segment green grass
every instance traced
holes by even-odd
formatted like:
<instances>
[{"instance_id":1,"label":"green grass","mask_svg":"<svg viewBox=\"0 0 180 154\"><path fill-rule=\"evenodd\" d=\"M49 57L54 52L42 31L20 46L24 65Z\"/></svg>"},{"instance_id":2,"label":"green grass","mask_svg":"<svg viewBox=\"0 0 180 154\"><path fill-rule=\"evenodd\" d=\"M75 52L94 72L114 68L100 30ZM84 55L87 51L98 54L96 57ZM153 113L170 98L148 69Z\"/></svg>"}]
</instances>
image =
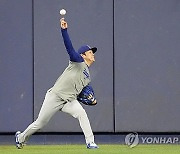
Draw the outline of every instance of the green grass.
<instances>
[{"instance_id":1,"label":"green grass","mask_svg":"<svg viewBox=\"0 0 180 154\"><path fill-rule=\"evenodd\" d=\"M100 148L98 149L86 149L86 146L84 145L28 145L24 147L25 148L19 150L14 147L16 146L8 145L10 146L0 145L0 154L179 154L180 152L180 146L178 145L139 145L133 148L130 148L125 145L113 145L109 144L111 145L99 145Z\"/></svg>"}]
</instances>

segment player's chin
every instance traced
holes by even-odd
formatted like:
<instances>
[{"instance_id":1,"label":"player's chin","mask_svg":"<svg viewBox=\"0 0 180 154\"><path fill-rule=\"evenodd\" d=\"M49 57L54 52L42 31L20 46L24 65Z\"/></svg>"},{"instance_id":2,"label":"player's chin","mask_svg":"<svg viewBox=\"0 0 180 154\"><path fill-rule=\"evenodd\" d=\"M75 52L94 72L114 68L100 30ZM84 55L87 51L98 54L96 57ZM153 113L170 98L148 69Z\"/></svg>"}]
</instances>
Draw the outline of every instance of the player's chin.
<instances>
[{"instance_id":1,"label":"player's chin","mask_svg":"<svg viewBox=\"0 0 180 154\"><path fill-rule=\"evenodd\" d=\"M92 61L95 62L95 58L92 58Z\"/></svg>"}]
</instances>

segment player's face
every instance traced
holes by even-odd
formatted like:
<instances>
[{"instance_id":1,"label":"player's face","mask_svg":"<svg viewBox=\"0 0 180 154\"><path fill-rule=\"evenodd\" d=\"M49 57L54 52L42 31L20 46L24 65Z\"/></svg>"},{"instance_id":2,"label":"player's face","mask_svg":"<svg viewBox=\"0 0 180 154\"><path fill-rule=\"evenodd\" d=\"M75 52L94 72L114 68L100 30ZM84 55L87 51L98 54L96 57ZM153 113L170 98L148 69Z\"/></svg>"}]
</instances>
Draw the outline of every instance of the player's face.
<instances>
[{"instance_id":1,"label":"player's face","mask_svg":"<svg viewBox=\"0 0 180 154\"><path fill-rule=\"evenodd\" d=\"M94 62L95 61L95 57L93 51L91 50L87 51L85 53L85 59L88 61Z\"/></svg>"},{"instance_id":2,"label":"player's face","mask_svg":"<svg viewBox=\"0 0 180 154\"><path fill-rule=\"evenodd\" d=\"M83 55L82 53L82 56L87 64L90 66L95 60L95 58L94 54L92 50L90 50L86 51Z\"/></svg>"}]
</instances>

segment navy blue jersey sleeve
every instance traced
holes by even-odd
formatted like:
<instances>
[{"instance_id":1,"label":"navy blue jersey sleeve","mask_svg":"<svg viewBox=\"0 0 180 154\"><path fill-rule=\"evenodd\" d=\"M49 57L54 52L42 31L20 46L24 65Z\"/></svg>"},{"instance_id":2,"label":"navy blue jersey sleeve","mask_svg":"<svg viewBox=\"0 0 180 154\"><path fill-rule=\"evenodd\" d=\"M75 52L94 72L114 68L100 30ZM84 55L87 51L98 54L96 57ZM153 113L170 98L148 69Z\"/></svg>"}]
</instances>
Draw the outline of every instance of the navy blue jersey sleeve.
<instances>
[{"instance_id":1,"label":"navy blue jersey sleeve","mask_svg":"<svg viewBox=\"0 0 180 154\"><path fill-rule=\"evenodd\" d=\"M68 34L67 29L61 29L62 36L64 41L64 44L69 55L70 59L70 61L77 62L83 62L84 60L81 55L74 50L73 46Z\"/></svg>"}]
</instances>

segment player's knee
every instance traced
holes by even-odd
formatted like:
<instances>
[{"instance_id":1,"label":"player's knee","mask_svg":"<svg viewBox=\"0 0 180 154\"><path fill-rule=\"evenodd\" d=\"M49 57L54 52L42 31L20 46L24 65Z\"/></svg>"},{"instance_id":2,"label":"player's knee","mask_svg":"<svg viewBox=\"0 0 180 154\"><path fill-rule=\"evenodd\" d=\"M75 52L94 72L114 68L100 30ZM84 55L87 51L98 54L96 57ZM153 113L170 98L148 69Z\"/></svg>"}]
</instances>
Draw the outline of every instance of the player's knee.
<instances>
[{"instance_id":1,"label":"player's knee","mask_svg":"<svg viewBox=\"0 0 180 154\"><path fill-rule=\"evenodd\" d=\"M77 117L75 118L79 118L82 117L87 116L86 111L82 108L83 109L79 109L77 113Z\"/></svg>"},{"instance_id":2,"label":"player's knee","mask_svg":"<svg viewBox=\"0 0 180 154\"><path fill-rule=\"evenodd\" d=\"M79 118L82 117L87 116L86 111L82 108L83 109L79 109L74 116L75 118Z\"/></svg>"}]
</instances>

